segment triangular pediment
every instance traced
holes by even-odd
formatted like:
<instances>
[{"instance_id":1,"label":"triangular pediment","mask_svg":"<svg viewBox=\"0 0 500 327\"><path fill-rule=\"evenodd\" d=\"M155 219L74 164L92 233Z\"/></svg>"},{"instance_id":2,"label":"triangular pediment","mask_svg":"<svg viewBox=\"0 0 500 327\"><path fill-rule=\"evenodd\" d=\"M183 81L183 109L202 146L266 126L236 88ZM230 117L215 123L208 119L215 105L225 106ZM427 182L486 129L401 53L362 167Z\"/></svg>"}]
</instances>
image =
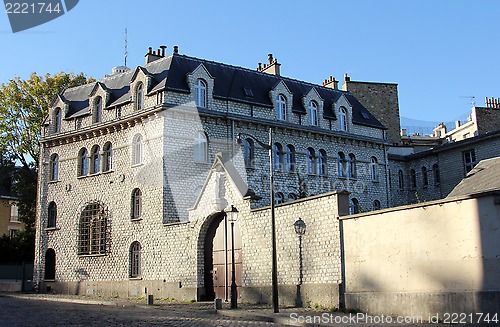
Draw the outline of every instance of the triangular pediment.
<instances>
[{"instance_id":1,"label":"triangular pediment","mask_svg":"<svg viewBox=\"0 0 500 327\"><path fill-rule=\"evenodd\" d=\"M207 76L211 79L215 79L214 78L210 73L203 63L202 62L199 66L190 73L189 72L188 76L195 75L199 75L200 73Z\"/></svg>"}]
</instances>

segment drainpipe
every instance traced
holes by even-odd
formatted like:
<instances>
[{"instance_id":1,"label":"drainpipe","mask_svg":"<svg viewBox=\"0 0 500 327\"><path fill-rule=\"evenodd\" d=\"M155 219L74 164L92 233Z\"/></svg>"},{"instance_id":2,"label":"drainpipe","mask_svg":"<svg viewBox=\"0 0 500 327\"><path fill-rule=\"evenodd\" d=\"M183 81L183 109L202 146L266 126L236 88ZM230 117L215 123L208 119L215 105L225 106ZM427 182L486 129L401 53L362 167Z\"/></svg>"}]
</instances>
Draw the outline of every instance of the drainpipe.
<instances>
[{"instance_id":1,"label":"drainpipe","mask_svg":"<svg viewBox=\"0 0 500 327\"><path fill-rule=\"evenodd\" d=\"M36 265L37 263L36 272L36 291L40 293L41 265L41 258L42 248L41 250L42 242L41 240L42 236L42 223L40 206L42 201L42 185L41 181L45 171L43 161L44 163L44 151L43 144L40 144L40 155L39 162L38 181L38 185L37 189L38 193L36 204L36 211L35 211L37 223L35 232L36 238L37 256Z\"/></svg>"},{"instance_id":2,"label":"drainpipe","mask_svg":"<svg viewBox=\"0 0 500 327\"><path fill-rule=\"evenodd\" d=\"M387 205L388 207L392 207L392 205L390 195L391 189L390 191L389 174L389 165L387 149L388 146L386 145L383 146L384 150L385 169L386 181L386 189ZM386 139L386 132L384 129L384 139Z\"/></svg>"}]
</instances>

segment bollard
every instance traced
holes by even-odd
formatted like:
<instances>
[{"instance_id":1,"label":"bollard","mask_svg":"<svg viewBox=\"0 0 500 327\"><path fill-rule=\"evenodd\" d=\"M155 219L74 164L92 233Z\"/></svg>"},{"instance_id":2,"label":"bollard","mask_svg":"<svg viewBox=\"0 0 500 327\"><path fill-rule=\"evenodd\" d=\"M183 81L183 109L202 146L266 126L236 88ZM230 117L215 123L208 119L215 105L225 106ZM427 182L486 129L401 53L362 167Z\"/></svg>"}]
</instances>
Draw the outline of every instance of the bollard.
<instances>
[{"instance_id":1,"label":"bollard","mask_svg":"<svg viewBox=\"0 0 500 327\"><path fill-rule=\"evenodd\" d=\"M154 300L153 299L153 295L148 295L147 298L147 305L153 305Z\"/></svg>"},{"instance_id":2,"label":"bollard","mask_svg":"<svg viewBox=\"0 0 500 327\"><path fill-rule=\"evenodd\" d=\"M222 299L218 298L217 297L214 301L215 306L215 310L221 310L222 308Z\"/></svg>"}]
</instances>

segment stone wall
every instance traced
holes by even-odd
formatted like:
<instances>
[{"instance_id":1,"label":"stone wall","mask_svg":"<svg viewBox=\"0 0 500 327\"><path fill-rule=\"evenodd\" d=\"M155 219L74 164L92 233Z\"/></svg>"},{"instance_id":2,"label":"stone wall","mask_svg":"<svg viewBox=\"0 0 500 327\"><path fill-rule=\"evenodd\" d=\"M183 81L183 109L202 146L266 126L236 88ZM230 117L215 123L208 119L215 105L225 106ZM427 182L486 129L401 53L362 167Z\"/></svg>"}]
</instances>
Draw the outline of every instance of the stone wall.
<instances>
[{"instance_id":1,"label":"stone wall","mask_svg":"<svg viewBox=\"0 0 500 327\"><path fill-rule=\"evenodd\" d=\"M387 129L387 140L393 144L398 144L401 142L400 131L400 120L397 84L389 83L382 83L366 82L352 81L348 78L344 82L343 89L353 94Z\"/></svg>"}]
</instances>

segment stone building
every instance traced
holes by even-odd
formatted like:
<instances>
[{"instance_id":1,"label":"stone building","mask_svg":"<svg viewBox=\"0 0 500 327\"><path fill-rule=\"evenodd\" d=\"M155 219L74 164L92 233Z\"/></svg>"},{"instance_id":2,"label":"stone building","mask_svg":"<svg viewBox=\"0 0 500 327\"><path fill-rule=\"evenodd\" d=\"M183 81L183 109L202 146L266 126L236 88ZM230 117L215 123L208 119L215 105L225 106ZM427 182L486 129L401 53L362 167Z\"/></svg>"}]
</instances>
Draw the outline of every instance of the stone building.
<instances>
[{"instance_id":1,"label":"stone building","mask_svg":"<svg viewBox=\"0 0 500 327\"><path fill-rule=\"evenodd\" d=\"M272 143L275 201L282 212L277 222L289 228L305 208L311 208L311 227L320 230L332 223L338 207L323 194L348 191L351 213L389 206L388 170L386 129L352 93L339 89L334 78L320 86L281 76L280 63L270 54L266 64L259 64L257 71L181 55L175 46L172 55L165 55L165 47L157 51L148 50L145 65L132 70L125 67L114 68L113 74L94 83L66 90L54 100L42 129L38 208L35 281L42 290L50 289L72 293L107 294L135 296L153 290L156 294L184 299L212 299L220 286L227 291L227 228L223 207L233 205L238 209L236 244L242 270L238 274L239 295L244 299L265 300L269 285L268 266L257 262L270 262L270 253L264 243L269 237L265 207L270 204L268 151L255 140L268 143L268 131L272 130ZM337 249L325 247L339 235L332 231L303 245L311 256L325 256L332 259L308 264L309 274L304 277L304 294L332 299L331 292L338 292L339 268ZM280 251L282 270L279 283L290 291L295 289L297 276L284 274L297 262L289 262L296 250L297 235L280 236L281 227L277 235L282 241L288 240ZM214 285L218 269L226 271L223 286ZM218 252L220 235L226 237L222 250L225 256ZM242 135L242 144L237 144L238 135ZM216 263L214 257L226 258Z\"/></svg>"}]
</instances>

